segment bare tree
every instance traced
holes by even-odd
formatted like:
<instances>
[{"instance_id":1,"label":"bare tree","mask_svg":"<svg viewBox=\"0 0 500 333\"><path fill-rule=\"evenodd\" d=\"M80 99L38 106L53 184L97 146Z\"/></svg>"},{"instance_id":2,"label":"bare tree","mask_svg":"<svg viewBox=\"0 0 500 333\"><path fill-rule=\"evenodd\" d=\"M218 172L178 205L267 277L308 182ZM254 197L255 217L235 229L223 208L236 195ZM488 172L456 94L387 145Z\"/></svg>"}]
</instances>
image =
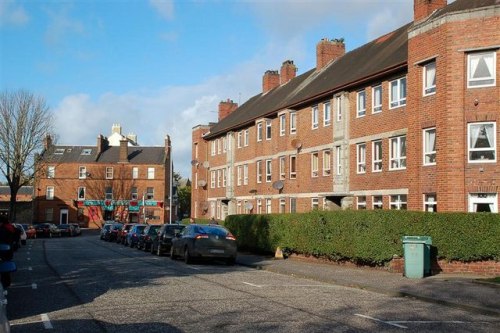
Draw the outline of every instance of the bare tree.
<instances>
[{"instance_id":1,"label":"bare tree","mask_svg":"<svg viewBox=\"0 0 500 333\"><path fill-rule=\"evenodd\" d=\"M9 209L10 216L13 223L16 219L16 199L18 191L21 187L32 183L36 173L37 160L37 153L42 152L45 135L52 133L53 126L52 116L44 98L35 95L30 92L23 90L13 92L7 91L0 93L0 171L6 179L9 186L11 195Z\"/></svg>"}]
</instances>

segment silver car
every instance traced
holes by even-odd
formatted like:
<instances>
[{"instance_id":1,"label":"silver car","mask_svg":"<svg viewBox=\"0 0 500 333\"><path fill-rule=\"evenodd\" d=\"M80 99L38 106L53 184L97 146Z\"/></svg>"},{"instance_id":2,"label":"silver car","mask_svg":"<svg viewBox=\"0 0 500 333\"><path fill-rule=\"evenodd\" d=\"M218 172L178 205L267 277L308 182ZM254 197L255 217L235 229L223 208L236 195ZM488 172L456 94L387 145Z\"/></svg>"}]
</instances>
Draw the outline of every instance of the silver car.
<instances>
[{"instance_id":1,"label":"silver car","mask_svg":"<svg viewBox=\"0 0 500 333\"><path fill-rule=\"evenodd\" d=\"M191 263L193 259L202 259L206 258L215 259L224 259L228 265L234 265L237 253L237 248L236 239L229 230L222 226L218 225L210 225L192 224L187 226L181 233L176 235L172 240L172 244L170 253L173 260L181 255L186 263Z\"/></svg>"}]
</instances>

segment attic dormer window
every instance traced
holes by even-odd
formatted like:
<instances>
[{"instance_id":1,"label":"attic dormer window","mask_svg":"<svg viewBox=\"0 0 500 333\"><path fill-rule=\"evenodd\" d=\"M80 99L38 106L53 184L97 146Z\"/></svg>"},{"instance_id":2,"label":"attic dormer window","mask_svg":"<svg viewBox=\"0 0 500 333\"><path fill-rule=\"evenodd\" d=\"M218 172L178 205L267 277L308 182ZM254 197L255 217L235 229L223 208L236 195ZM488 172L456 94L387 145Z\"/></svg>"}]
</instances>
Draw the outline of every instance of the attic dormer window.
<instances>
[{"instance_id":1,"label":"attic dormer window","mask_svg":"<svg viewBox=\"0 0 500 333\"><path fill-rule=\"evenodd\" d=\"M91 155L92 151L92 149L82 149L81 155Z\"/></svg>"},{"instance_id":2,"label":"attic dormer window","mask_svg":"<svg viewBox=\"0 0 500 333\"><path fill-rule=\"evenodd\" d=\"M54 152L55 155L60 155L64 154L65 150L66 149L61 148L57 148Z\"/></svg>"}]
</instances>

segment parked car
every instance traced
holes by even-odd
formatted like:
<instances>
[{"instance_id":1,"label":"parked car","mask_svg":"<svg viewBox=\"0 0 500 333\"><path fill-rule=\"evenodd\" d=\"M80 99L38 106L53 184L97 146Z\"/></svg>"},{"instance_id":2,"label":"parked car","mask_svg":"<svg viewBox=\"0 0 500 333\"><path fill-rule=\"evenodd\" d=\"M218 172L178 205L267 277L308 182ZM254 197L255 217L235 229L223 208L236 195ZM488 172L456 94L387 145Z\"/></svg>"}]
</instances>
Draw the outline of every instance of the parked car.
<instances>
[{"instance_id":1,"label":"parked car","mask_svg":"<svg viewBox=\"0 0 500 333\"><path fill-rule=\"evenodd\" d=\"M81 234L81 229L79 225L80 224L74 223L70 223L70 225L72 225L74 229L75 235L76 236L82 235Z\"/></svg>"},{"instance_id":2,"label":"parked car","mask_svg":"<svg viewBox=\"0 0 500 333\"><path fill-rule=\"evenodd\" d=\"M116 242L118 243L125 244L127 235L130 230L136 223L126 223L121 230L117 234Z\"/></svg>"},{"instance_id":3,"label":"parked car","mask_svg":"<svg viewBox=\"0 0 500 333\"><path fill-rule=\"evenodd\" d=\"M160 229L161 225L148 225L139 236L139 238L137 244L137 249L143 249L144 251L148 251L151 249L151 245L154 239L158 238L158 230Z\"/></svg>"},{"instance_id":4,"label":"parked car","mask_svg":"<svg viewBox=\"0 0 500 333\"><path fill-rule=\"evenodd\" d=\"M170 249L172 244L172 240L175 236L177 234L181 233L185 226L181 224L164 224L158 231L158 237L155 238L151 246L151 253L155 253L156 255L160 256L165 253L170 253Z\"/></svg>"},{"instance_id":5,"label":"parked car","mask_svg":"<svg viewBox=\"0 0 500 333\"><path fill-rule=\"evenodd\" d=\"M57 226L60 231L61 236L64 236L71 237L75 235L74 227L72 225L68 224L61 224Z\"/></svg>"},{"instance_id":6,"label":"parked car","mask_svg":"<svg viewBox=\"0 0 500 333\"><path fill-rule=\"evenodd\" d=\"M19 247L21 243L23 245L26 245L27 235L24 228L21 224L14 223L14 225L19 231L19 240L20 244L19 244L16 245Z\"/></svg>"},{"instance_id":7,"label":"parked car","mask_svg":"<svg viewBox=\"0 0 500 333\"><path fill-rule=\"evenodd\" d=\"M146 227L148 225L144 224L135 224L130 230L127 235L125 245L130 245L128 246L132 247L136 246L140 235Z\"/></svg>"},{"instance_id":8,"label":"parked car","mask_svg":"<svg viewBox=\"0 0 500 333\"><path fill-rule=\"evenodd\" d=\"M116 241L117 237L117 234L121 231L123 227L123 223L117 222L116 222L111 225L110 231L106 240L111 241Z\"/></svg>"},{"instance_id":9,"label":"parked car","mask_svg":"<svg viewBox=\"0 0 500 333\"><path fill-rule=\"evenodd\" d=\"M109 238L109 234L112 226L114 222L106 222L101 229L100 234L100 239L102 240L106 240Z\"/></svg>"},{"instance_id":10,"label":"parked car","mask_svg":"<svg viewBox=\"0 0 500 333\"><path fill-rule=\"evenodd\" d=\"M27 235L27 238L30 239L36 238L36 232L35 228L31 225L27 224L22 224L23 228L24 228Z\"/></svg>"},{"instance_id":11,"label":"parked car","mask_svg":"<svg viewBox=\"0 0 500 333\"><path fill-rule=\"evenodd\" d=\"M185 263L191 263L193 259L202 259L206 258L215 259L224 259L228 265L234 265L237 253L237 248L236 239L229 230L222 226L218 225L208 225L192 224L185 227L183 231L172 239L171 253L171 259L175 259L179 256L183 256Z\"/></svg>"},{"instance_id":12,"label":"parked car","mask_svg":"<svg viewBox=\"0 0 500 333\"><path fill-rule=\"evenodd\" d=\"M56 225L52 223L39 223L41 224L37 224L33 227L35 228L37 237L51 237L49 238L56 237L54 236L60 237L61 234L60 231Z\"/></svg>"}]
</instances>

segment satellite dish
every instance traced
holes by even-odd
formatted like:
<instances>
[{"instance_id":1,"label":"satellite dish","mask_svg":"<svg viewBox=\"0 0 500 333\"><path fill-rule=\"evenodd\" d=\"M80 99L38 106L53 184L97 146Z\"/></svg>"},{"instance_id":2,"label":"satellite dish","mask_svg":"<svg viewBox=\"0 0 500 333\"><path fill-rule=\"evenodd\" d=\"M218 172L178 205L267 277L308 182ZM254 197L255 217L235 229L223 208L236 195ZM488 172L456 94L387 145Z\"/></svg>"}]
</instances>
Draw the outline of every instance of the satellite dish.
<instances>
[{"instance_id":1,"label":"satellite dish","mask_svg":"<svg viewBox=\"0 0 500 333\"><path fill-rule=\"evenodd\" d=\"M208 211L208 204L207 202L203 202L201 205L202 210L204 211Z\"/></svg>"},{"instance_id":2,"label":"satellite dish","mask_svg":"<svg viewBox=\"0 0 500 333\"><path fill-rule=\"evenodd\" d=\"M203 167L207 169L208 169L210 165L209 161L204 161L203 163Z\"/></svg>"},{"instance_id":3,"label":"satellite dish","mask_svg":"<svg viewBox=\"0 0 500 333\"><path fill-rule=\"evenodd\" d=\"M205 187L207 184L208 183L204 180L199 180L198 182L198 186L203 187Z\"/></svg>"},{"instance_id":4,"label":"satellite dish","mask_svg":"<svg viewBox=\"0 0 500 333\"><path fill-rule=\"evenodd\" d=\"M248 201L245 205L245 209L250 210L254 209L253 208L253 204L249 202Z\"/></svg>"},{"instance_id":5,"label":"satellite dish","mask_svg":"<svg viewBox=\"0 0 500 333\"><path fill-rule=\"evenodd\" d=\"M294 147L296 149L300 149L302 146L302 142L298 139L293 139L291 142L292 147Z\"/></svg>"},{"instance_id":6,"label":"satellite dish","mask_svg":"<svg viewBox=\"0 0 500 333\"><path fill-rule=\"evenodd\" d=\"M196 167L197 165L198 167L199 163L196 159L191 161L191 165Z\"/></svg>"},{"instance_id":7,"label":"satellite dish","mask_svg":"<svg viewBox=\"0 0 500 333\"><path fill-rule=\"evenodd\" d=\"M273 188L279 190L280 190L284 187L284 183L281 181L275 181L272 185Z\"/></svg>"}]
</instances>

